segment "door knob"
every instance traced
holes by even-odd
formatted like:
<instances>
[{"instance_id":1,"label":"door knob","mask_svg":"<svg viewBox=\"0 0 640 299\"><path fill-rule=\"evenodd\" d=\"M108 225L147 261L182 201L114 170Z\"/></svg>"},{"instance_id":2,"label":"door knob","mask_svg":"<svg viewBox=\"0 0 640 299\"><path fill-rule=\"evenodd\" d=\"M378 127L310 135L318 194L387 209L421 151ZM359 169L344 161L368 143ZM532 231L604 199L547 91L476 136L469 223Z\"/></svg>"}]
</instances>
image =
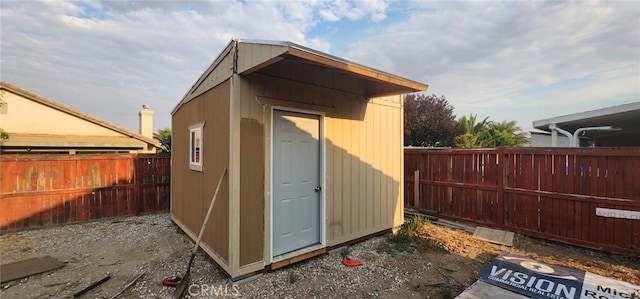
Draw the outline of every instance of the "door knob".
<instances>
[{"instance_id":1,"label":"door knob","mask_svg":"<svg viewBox=\"0 0 640 299\"><path fill-rule=\"evenodd\" d=\"M317 192L320 192L322 188L321 186L317 186L314 190Z\"/></svg>"}]
</instances>

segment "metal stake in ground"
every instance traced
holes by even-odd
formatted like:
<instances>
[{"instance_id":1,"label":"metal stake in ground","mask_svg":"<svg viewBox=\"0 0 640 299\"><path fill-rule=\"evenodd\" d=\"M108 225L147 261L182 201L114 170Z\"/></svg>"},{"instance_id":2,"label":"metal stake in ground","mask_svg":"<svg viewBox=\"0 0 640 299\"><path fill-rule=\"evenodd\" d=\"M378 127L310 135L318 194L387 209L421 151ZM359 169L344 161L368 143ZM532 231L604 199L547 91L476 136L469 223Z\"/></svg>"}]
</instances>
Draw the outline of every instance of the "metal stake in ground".
<instances>
[{"instance_id":1,"label":"metal stake in ground","mask_svg":"<svg viewBox=\"0 0 640 299\"><path fill-rule=\"evenodd\" d=\"M190 282L190 269L194 259L204 232L207 223L215 202L219 189L224 178L227 172L227 168L225 168L222 173L217 186L208 210L203 223L197 240L192 251L188 265L187 270L185 274L174 292L174 298L178 299L181 298Z\"/></svg>"},{"instance_id":2,"label":"metal stake in ground","mask_svg":"<svg viewBox=\"0 0 640 299\"><path fill-rule=\"evenodd\" d=\"M107 276L100 280L90 285L79 291L73 295L73 298L78 298L89 291L95 288L101 284L109 280L111 277L112 276L108 275Z\"/></svg>"},{"instance_id":3,"label":"metal stake in ground","mask_svg":"<svg viewBox=\"0 0 640 299\"><path fill-rule=\"evenodd\" d=\"M144 276L144 273L142 273L137 276L121 290L116 294L112 297L110 298L112 299L116 298L124 292L134 284L141 278Z\"/></svg>"}]
</instances>

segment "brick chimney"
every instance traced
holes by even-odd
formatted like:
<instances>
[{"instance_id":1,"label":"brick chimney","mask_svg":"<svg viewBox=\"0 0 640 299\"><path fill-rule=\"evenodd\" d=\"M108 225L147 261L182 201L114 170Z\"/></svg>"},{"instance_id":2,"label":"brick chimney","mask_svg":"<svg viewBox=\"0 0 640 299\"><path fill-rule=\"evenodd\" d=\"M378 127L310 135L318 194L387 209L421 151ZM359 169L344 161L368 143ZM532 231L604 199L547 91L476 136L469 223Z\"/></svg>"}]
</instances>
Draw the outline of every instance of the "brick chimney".
<instances>
[{"instance_id":1,"label":"brick chimney","mask_svg":"<svg viewBox=\"0 0 640 299\"><path fill-rule=\"evenodd\" d=\"M153 115L154 113L147 104L144 104L139 112L139 133L144 136L151 138L153 138Z\"/></svg>"}]
</instances>

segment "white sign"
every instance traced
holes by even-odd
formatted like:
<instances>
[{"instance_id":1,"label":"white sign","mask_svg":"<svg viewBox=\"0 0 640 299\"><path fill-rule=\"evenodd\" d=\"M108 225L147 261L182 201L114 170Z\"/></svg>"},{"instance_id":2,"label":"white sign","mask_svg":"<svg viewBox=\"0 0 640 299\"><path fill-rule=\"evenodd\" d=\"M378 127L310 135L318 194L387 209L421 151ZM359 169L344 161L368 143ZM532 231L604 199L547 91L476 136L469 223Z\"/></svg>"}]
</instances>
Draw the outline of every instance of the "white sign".
<instances>
[{"instance_id":1,"label":"white sign","mask_svg":"<svg viewBox=\"0 0 640 299\"><path fill-rule=\"evenodd\" d=\"M621 299L640 298L640 285L636 285L626 282L602 276L581 270L548 264L525 257L504 252L494 258L491 262L478 276L479 280L504 289L524 295L529 298L546 299Z\"/></svg>"},{"instance_id":2,"label":"white sign","mask_svg":"<svg viewBox=\"0 0 640 299\"><path fill-rule=\"evenodd\" d=\"M581 298L598 298L617 299L636 298L640 293L640 286L635 285L622 281L598 275L590 272L586 272L584 278Z\"/></svg>"},{"instance_id":3,"label":"white sign","mask_svg":"<svg viewBox=\"0 0 640 299\"><path fill-rule=\"evenodd\" d=\"M596 215L599 216L603 217L620 218L636 220L640 220L640 212L638 211L622 210L603 208L596 208Z\"/></svg>"}]
</instances>

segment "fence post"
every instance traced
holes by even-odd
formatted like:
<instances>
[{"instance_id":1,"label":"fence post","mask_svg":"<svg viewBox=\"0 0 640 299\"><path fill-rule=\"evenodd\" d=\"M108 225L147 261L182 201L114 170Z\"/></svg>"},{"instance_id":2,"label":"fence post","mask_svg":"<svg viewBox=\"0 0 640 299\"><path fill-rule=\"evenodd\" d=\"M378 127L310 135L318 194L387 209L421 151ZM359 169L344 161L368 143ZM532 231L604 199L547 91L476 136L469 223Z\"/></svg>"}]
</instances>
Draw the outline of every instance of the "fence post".
<instances>
[{"instance_id":1,"label":"fence post","mask_svg":"<svg viewBox=\"0 0 640 299\"><path fill-rule=\"evenodd\" d=\"M133 176L132 174L134 185L134 197L133 201L134 205L134 215L140 215L141 211L140 207L141 197L141 189L142 185L139 180L140 176L139 177L140 165L140 159L139 154L134 154L131 158L133 162Z\"/></svg>"},{"instance_id":2,"label":"fence post","mask_svg":"<svg viewBox=\"0 0 640 299\"><path fill-rule=\"evenodd\" d=\"M419 208L419 200L420 180L420 173L419 169L416 169L414 172L414 200L413 198L414 204L414 208Z\"/></svg>"},{"instance_id":3,"label":"fence post","mask_svg":"<svg viewBox=\"0 0 640 299\"><path fill-rule=\"evenodd\" d=\"M500 226L504 226L504 219L503 215L504 211L504 183L505 169L506 165L504 157L505 153L505 147L500 147L497 151L497 159L496 159L498 171L497 193L495 209L494 212L496 216L496 224Z\"/></svg>"}]
</instances>

